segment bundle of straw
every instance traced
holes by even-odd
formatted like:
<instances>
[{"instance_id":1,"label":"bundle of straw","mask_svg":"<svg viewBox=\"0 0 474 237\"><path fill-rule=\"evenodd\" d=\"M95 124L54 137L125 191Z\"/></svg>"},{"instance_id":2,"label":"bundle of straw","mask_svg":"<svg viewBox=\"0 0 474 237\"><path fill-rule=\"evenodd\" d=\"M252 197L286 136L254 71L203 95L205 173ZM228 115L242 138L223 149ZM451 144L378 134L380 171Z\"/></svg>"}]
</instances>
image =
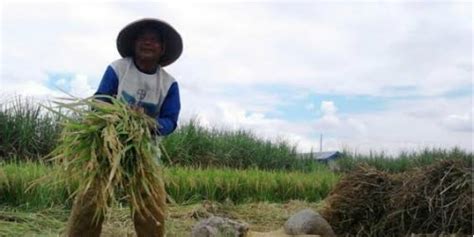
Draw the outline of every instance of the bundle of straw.
<instances>
[{"instance_id":1,"label":"bundle of straw","mask_svg":"<svg viewBox=\"0 0 474 237\"><path fill-rule=\"evenodd\" d=\"M337 235L364 236L386 236L383 227L383 220L390 208L388 204L394 188L399 185L396 181L391 178L389 174L366 165L361 165L350 173L343 177L333 189L325 201L325 207L322 211L321 214L331 225Z\"/></svg>"},{"instance_id":2,"label":"bundle of straw","mask_svg":"<svg viewBox=\"0 0 474 237\"><path fill-rule=\"evenodd\" d=\"M386 217L387 221L386 229L388 233L404 234L401 230L407 230L412 233L430 233L438 235L449 233L455 233L469 235L474 235L473 203L474 199L473 194L473 169L470 162L463 160L443 160L423 168L414 169L413 171L400 174L400 175L393 178L400 180L401 185L392 196L391 200L392 212Z\"/></svg>"},{"instance_id":3,"label":"bundle of straw","mask_svg":"<svg viewBox=\"0 0 474 237\"><path fill-rule=\"evenodd\" d=\"M474 234L473 207L473 169L467 160L442 160L425 167L413 169L399 174L391 174L384 171L380 171L372 167L362 166L356 169L341 179L325 200L326 204L321 214L331 225L338 235L362 236L407 236L413 234L433 234L437 236L444 234L461 234L470 235Z\"/></svg>"},{"instance_id":4,"label":"bundle of straw","mask_svg":"<svg viewBox=\"0 0 474 237\"><path fill-rule=\"evenodd\" d=\"M161 211L163 207L153 207L154 203L145 203L145 197L159 197L165 194L158 159L160 152L151 130L156 129L156 123L154 119L148 116L141 111L132 108L120 100L106 96L111 103L102 102L93 97L82 99L76 99L69 103L55 102L60 107L74 112L75 116L71 115L67 116L61 113L65 118L58 145L52 153L52 160L62 167L61 177L64 181L79 182L77 188L71 196L83 196L88 192L87 198L92 198L97 207L95 211L95 218L106 213L113 204L117 202L116 193L124 193L131 204L132 212L149 212L151 208ZM94 194L90 195L91 189Z\"/></svg>"}]
</instances>

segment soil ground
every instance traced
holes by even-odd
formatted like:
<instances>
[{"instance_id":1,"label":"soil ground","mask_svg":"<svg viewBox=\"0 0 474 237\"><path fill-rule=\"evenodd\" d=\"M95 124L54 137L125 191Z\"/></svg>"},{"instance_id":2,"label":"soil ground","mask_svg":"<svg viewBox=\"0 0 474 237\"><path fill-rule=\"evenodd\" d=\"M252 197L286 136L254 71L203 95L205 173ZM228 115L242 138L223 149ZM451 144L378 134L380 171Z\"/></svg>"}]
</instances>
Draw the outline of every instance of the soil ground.
<instances>
[{"instance_id":1,"label":"soil ground","mask_svg":"<svg viewBox=\"0 0 474 237\"><path fill-rule=\"evenodd\" d=\"M291 201L287 203L252 203L235 205L231 203L225 203L203 202L198 204L184 205L169 205L168 217L166 225L167 231L167 236L189 236L192 228L200 219L208 217L212 215L226 217L248 223L251 231L263 232L274 231L280 229L285 221L293 214L305 208L311 208L316 211L320 206L320 203L312 203L300 201ZM67 209L58 207L54 207L46 209L36 210L14 207L0 206L0 236L56 236L61 235L64 231L69 213ZM133 225L128 207L116 207L109 215L109 219L104 223L102 237L122 237L135 236Z\"/></svg>"}]
</instances>

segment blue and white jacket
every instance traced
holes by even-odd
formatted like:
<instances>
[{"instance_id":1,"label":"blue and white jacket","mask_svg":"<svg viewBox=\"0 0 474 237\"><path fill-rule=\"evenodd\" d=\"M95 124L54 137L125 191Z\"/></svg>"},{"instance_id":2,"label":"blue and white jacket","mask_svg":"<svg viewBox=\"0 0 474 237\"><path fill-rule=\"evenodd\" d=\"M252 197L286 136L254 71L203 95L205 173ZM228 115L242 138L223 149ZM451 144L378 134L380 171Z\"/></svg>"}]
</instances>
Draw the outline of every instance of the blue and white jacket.
<instances>
[{"instance_id":1,"label":"blue and white jacket","mask_svg":"<svg viewBox=\"0 0 474 237\"><path fill-rule=\"evenodd\" d=\"M173 132L177 126L177 122L180 110L180 99L178 85L174 78L161 67L153 74L148 74L139 70L135 64L132 58L128 57L114 61L108 66L95 95L108 95L124 99L129 104L142 107L147 115L155 118L158 126L158 135L167 135Z\"/></svg>"}]
</instances>

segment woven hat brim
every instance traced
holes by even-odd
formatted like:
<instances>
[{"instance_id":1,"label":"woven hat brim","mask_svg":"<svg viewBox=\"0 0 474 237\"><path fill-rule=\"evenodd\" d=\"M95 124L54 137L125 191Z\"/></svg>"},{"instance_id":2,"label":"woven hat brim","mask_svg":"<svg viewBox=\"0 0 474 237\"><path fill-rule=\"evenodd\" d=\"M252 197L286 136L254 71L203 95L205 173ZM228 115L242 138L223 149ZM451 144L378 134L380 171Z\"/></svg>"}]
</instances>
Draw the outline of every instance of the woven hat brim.
<instances>
[{"instance_id":1,"label":"woven hat brim","mask_svg":"<svg viewBox=\"0 0 474 237\"><path fill-rule=\"evenodd\" d=\"M183 46L182 39L180 35L172 26L165 22L161 20L150 18L145 18L133 22L124 27L119 33L117 39L117 49L119 53L122 57L129 57L133 56L134 45L134 41L138 33L145 27L150 27L156 29L161 35L166 46L165 52L160 59L158 63L162 66L166 66L172 63L177 60L180 56L183 50Z\"/></svg>"}]
</instances>

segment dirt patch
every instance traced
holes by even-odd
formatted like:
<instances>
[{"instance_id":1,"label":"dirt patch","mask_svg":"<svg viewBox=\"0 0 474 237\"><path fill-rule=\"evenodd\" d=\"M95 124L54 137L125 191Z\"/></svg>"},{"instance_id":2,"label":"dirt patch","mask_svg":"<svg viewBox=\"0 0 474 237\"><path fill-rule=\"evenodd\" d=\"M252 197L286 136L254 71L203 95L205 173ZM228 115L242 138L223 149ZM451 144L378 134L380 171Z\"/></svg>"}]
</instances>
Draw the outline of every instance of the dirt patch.
<instances>
[{"instance_id":1,"label":"dirt patch","mask_svg":"<svg viewBox=\"0 0 474 237\"><path fill-rule=\"evenodd\" d=\"M250 226L250 229L258 234L277 231L289 217L298 211L305 208L311 208L316 209L320 207L321 203L313 203L301 201L292 201L285 203L256 203L240 204L236 205L229 202L224 203L210 202L203 202L198 204L186 205L170 205L168 211L169 215L166 224L167 237L175 237L189 236L192 228L198 221L211 215L224 216L230 218L247 222ZM14 208L0 207L0 214L16 218L22 218L26 222L8 222L0 220L0 233L4 233L8 236L56 236L64 232L69 211L62 208L56 208L32 211L18 210ZM109 219L104 223L102 237L131 237L136 236L128 207L119 207L114 209L109 215Z\"/></svg>"}]
</instances>

